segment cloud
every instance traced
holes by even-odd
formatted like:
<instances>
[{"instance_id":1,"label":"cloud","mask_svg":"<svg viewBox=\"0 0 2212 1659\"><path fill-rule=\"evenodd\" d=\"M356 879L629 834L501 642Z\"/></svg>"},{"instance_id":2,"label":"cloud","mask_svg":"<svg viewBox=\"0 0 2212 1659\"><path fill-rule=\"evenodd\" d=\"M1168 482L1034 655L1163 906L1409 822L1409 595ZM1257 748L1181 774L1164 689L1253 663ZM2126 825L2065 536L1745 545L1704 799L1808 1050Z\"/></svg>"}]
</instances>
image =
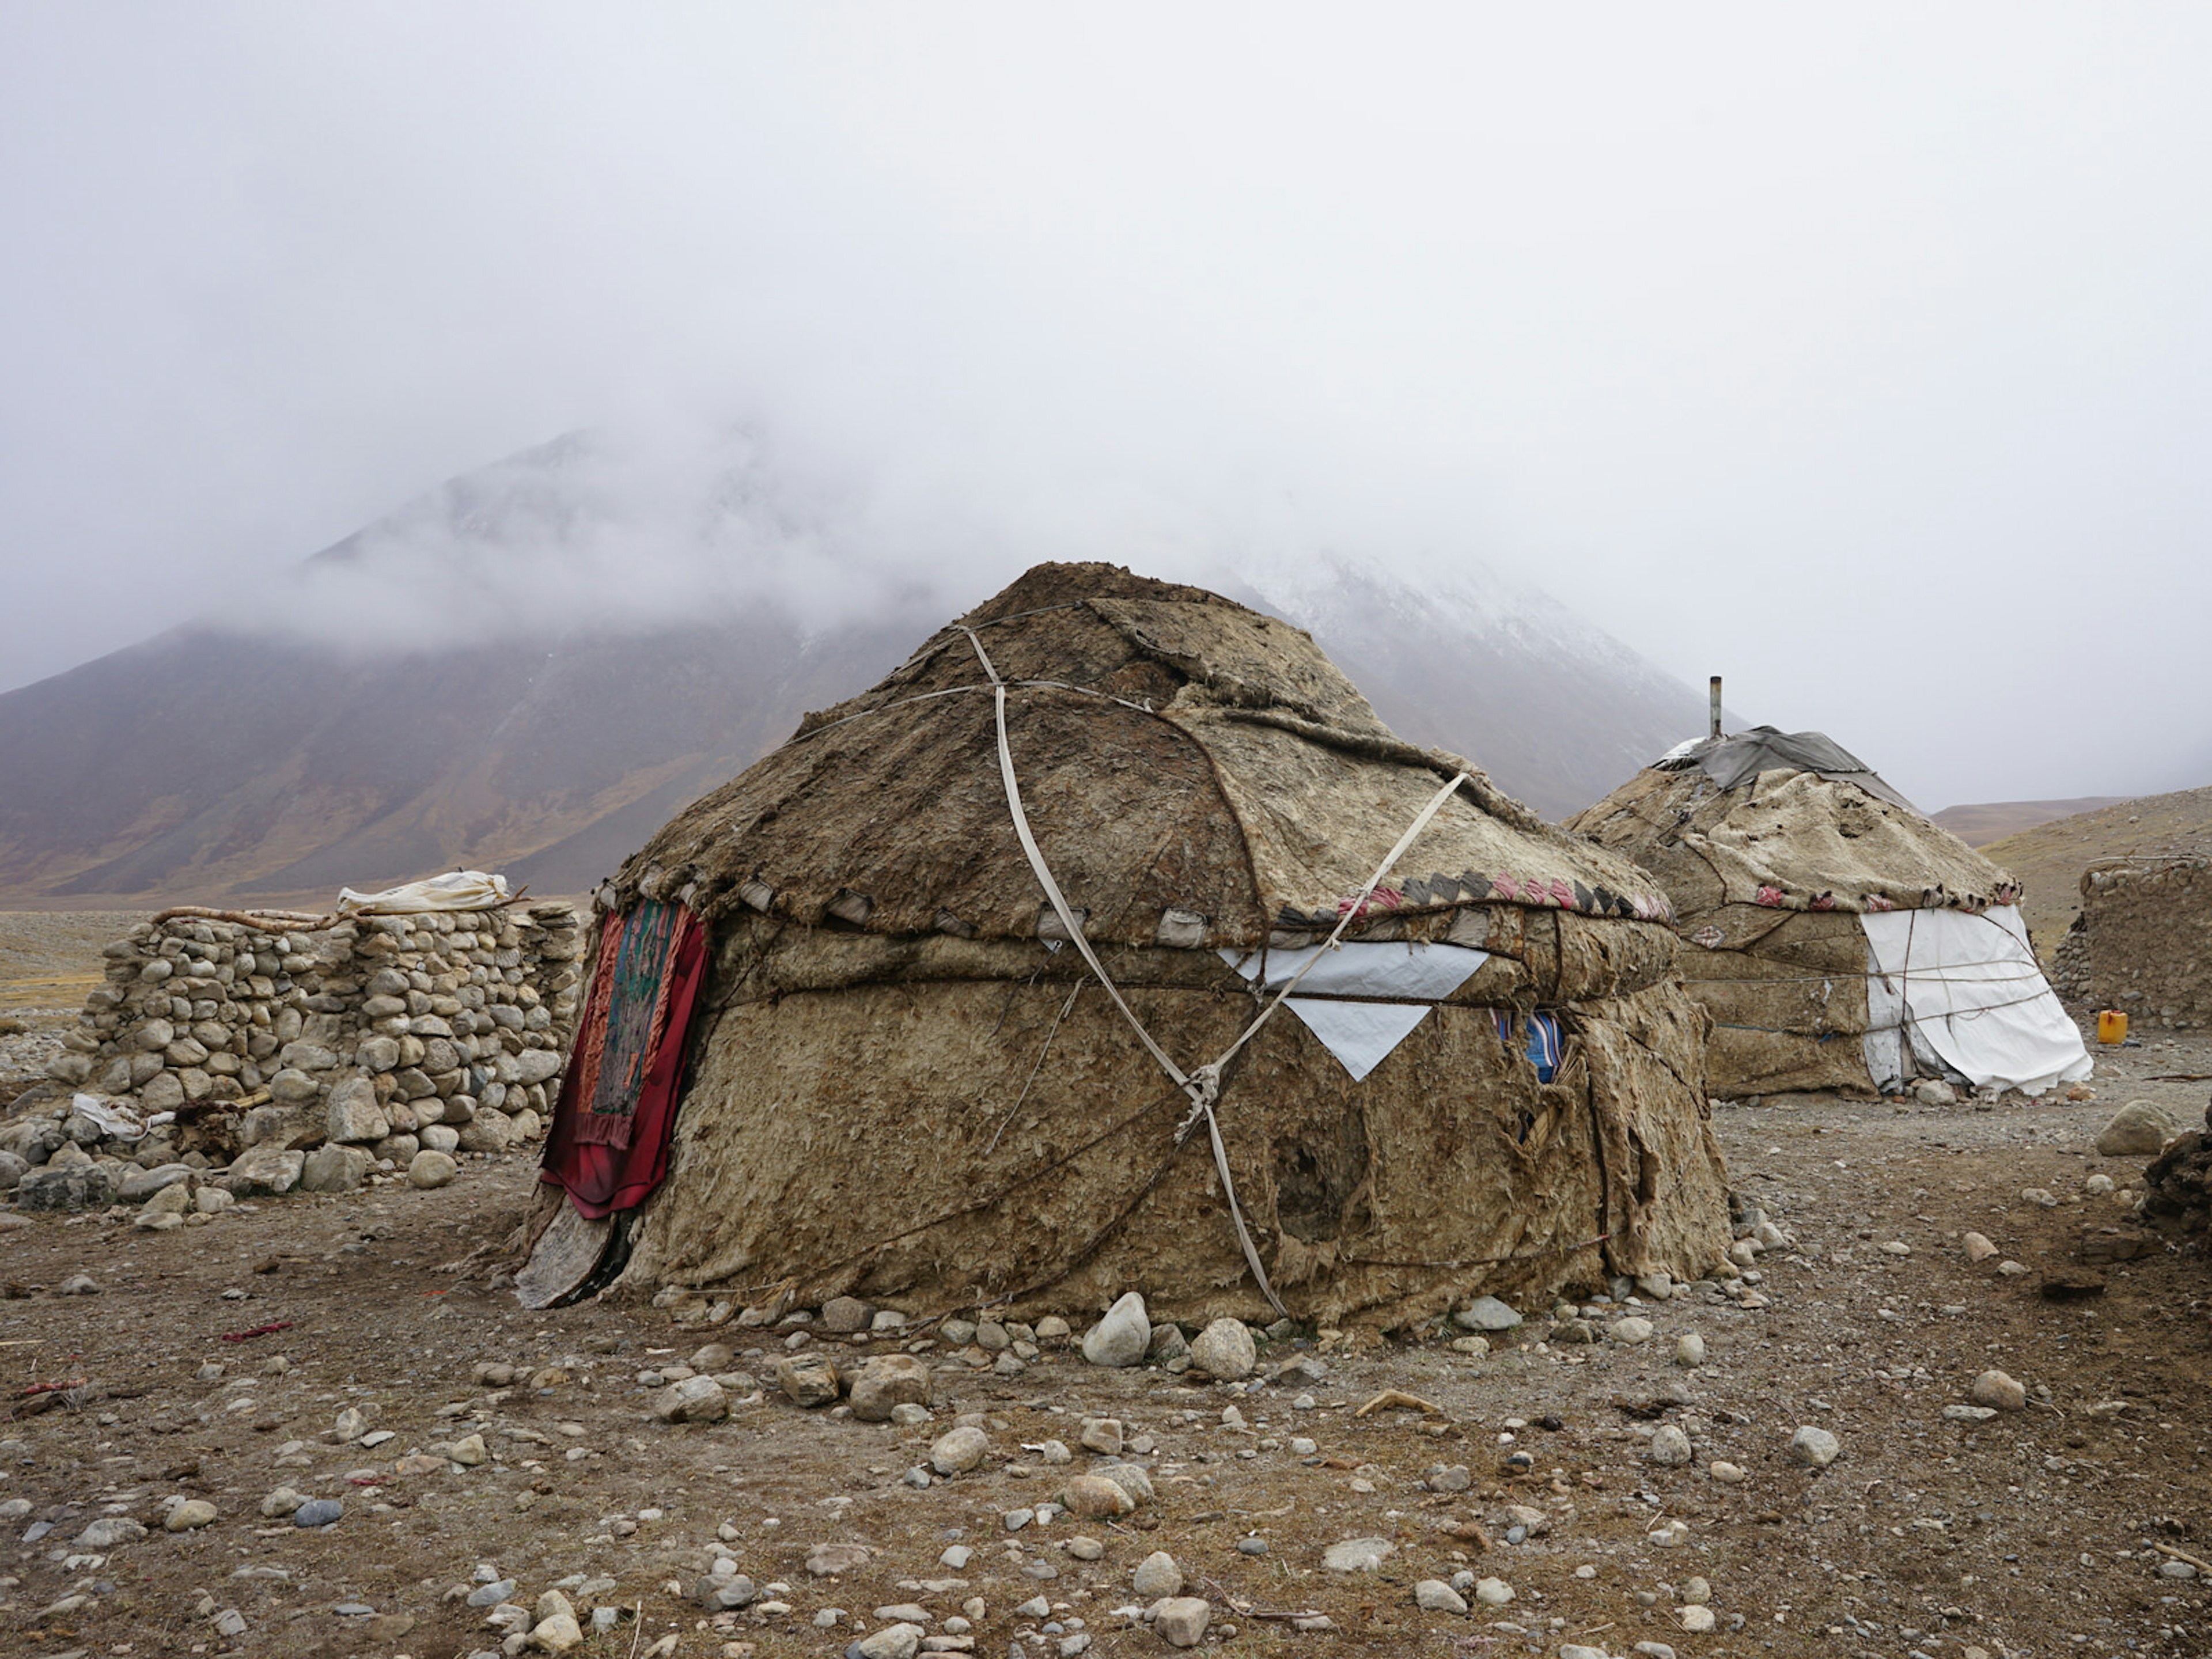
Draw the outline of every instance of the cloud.
<instances>
[{"instance_id":1,"label":"cloud","mask_svg":"<svg viewBox=\"0 0 2212 1659\"><path fill-rule=\"evenodd\" d=\"M1684 678L1722 670L1747 715L1830 730L1921 800L2107 792L2165 783L2205 741L2212 661L2195 636L2212 591L2201 453L2212 430L2212 237L2192 167L2212 138L2212 15L1969 5L1909 18L1872 13L1187 10L605 9L545 5L522 27L497 8L195 9L190 15L19 7L0 15L0 202L15 255L0 266L0 685L20 684L191 615L404 629L421 593L499 626L748 600L739 569L807 615L918 582L973 592L1036 556L1103 556L1156 569L1316 551L1374 557L1410 580L1534 580ZM585 477L592 525L487 547L426 519L381 544L389 585L290 568L447 478L576 429L622 435ZM731 430L754 433L774 464L757 518L708 513Z\"/></svg>"}]
</instances>

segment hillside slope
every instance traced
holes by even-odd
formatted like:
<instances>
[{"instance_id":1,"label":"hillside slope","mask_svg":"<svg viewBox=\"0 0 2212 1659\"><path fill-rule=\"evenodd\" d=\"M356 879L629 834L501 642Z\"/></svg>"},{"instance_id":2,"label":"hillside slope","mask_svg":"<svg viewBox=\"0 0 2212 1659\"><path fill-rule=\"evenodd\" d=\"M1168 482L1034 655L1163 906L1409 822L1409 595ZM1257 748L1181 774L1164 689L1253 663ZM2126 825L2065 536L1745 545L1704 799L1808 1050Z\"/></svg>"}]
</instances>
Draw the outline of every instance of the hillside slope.
<instances>
[{"instance_id":1,"label":"hillside slope","mask_svg":"<svg viewBox=\"0 0 2212 1659\"><path fill-rule=\"evenodd\" d=\"M2081 908L2079 878L2090 864L2100 860L2154 854L2212 852L2212 786L2160 795L2124 799L2092 811L2057 819L1986 844L1980 850L2026 883L2023 908L2040 952L2046 958Z\"/></svg>"}]
</instances>

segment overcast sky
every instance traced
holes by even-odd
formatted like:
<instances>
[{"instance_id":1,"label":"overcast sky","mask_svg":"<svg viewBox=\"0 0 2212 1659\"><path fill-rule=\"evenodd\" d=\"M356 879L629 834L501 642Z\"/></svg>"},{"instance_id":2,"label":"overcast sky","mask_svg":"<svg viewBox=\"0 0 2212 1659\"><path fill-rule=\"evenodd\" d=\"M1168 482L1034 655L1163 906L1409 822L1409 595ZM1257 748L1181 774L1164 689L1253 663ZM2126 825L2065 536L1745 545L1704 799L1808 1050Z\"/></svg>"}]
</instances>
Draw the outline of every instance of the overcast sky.
<instances>
[{"instance_id":1,"label":"overcast sky","mask_svg":"<svg viewBox=\"0 0 2212 1659\"><path fill-rule=\"evenodd\" d=\"M440 480L575 428L751 419L1047 556L1147 553L1250 533L1376 556L1410 574L1496 566L1524 575L1686 679L1722 670L1744 716L1831 730L1926 805L2212 782L2212 9L2154 6L1534 9L591 6L139 7L13 3L0 26L0 689L51 674L233 598Z\"/></svg>"}]
</instances>

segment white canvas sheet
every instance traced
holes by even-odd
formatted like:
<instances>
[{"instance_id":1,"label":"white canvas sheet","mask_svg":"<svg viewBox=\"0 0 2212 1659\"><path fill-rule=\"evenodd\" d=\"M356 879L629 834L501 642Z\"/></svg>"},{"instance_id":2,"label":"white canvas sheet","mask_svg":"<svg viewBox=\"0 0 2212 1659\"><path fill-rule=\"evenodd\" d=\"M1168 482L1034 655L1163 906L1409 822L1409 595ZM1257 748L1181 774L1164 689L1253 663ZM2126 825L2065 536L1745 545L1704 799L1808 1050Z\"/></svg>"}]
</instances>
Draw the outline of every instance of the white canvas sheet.
<instances>
[{"instance_id":1,"label":"white canvas sheet","mask_svg":"<svg viewBox=\"0 0 2212 1659\"><path fill-rule=\"evenodd\" d=\"M1977 1087L1996 1085L2033 1094L2089 1076L2094 1066L2077 1029L2039 971L2016 907L2002 905L1978 915L1952 909L1915 909L1867 913L1859 917L1869 943L1868 1065L1876 1084L1888 1088L1902 1076L1900 1034L1908 1035L1917 1054L1954 1071Z\"/></svg>"},{"instance_id":2,"label":"white canvas sheet","mask_svg":"<svg viewBox=\"0 0 2212 1659\"><path fill-rule=\"evenodd\" d=\"M1486 951L1446 944L1362 943L1265 952L1265 992L1275 992L1312 963L1287 1006L1358 1082L1416 1028L1435 1002L1450 995L1489 958ZM1249 981L1256 981L1262 971L1262 954L1224 949L1219 955Z\"/></svg>"},{"instance_id":3,"label":"white canvas sheet","mask_svg":"<svg viewBox=\"0 0 2212 1659\"><path fill-rule=\"evenodd\" d=\"M344 915L397 915L486 910L505 904L510 896L505 877L473 871L458 871L369 895L342 888L337 912Z\"/></svg>"}]
</instances>

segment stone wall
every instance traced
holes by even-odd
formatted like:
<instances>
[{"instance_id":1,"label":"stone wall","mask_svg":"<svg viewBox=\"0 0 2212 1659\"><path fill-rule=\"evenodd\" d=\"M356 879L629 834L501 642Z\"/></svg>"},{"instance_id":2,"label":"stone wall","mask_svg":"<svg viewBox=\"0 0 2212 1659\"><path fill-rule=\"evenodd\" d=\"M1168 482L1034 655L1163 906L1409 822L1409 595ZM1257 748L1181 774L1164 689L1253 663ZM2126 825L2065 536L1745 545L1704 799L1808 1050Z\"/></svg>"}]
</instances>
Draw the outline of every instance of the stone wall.
<instances>
[{"instance_id":1,"label":"stone wall","mask_svg":"<svg viewBox=\"0 0 2212 1659\"><path fill-rule=\"evenodd\" d=\"M2053 955L2051 982L2063 999L2077 1007L2115 1009L2128 1013L2133 1028L2186 1030L2212 1024L2212 858L2174 857L2093 868L2081 877L2082 909Z\"/></svg>"},{"instance_id":2,"label":"stone wall","mask_svg":"<svg viewBox=\"0 0 2212 1659\"><path fill-rule=\"evenodd\" d=\"M139 925L106 949L106 983L91 993L65 1052L49 1067L58 1100L46 1113L76 1142L94 1139L68 1104L76 1091L105 1097L144 1120L174 1114L125 1153L136 1164L186 1158L195 1164L226 1165L257 1147L303 1152L321 1143L359 1148L351 1181L386 1160L404 1169L418 1151L498 1152L538 1135L550 1113L578 1001L583 928L565 902L490 911L362 918L316 932L283 933L233 921L187 918ZM33 1164L46 1161L27 1146L18 1149Z\"/></svg>"}]
</instances>

